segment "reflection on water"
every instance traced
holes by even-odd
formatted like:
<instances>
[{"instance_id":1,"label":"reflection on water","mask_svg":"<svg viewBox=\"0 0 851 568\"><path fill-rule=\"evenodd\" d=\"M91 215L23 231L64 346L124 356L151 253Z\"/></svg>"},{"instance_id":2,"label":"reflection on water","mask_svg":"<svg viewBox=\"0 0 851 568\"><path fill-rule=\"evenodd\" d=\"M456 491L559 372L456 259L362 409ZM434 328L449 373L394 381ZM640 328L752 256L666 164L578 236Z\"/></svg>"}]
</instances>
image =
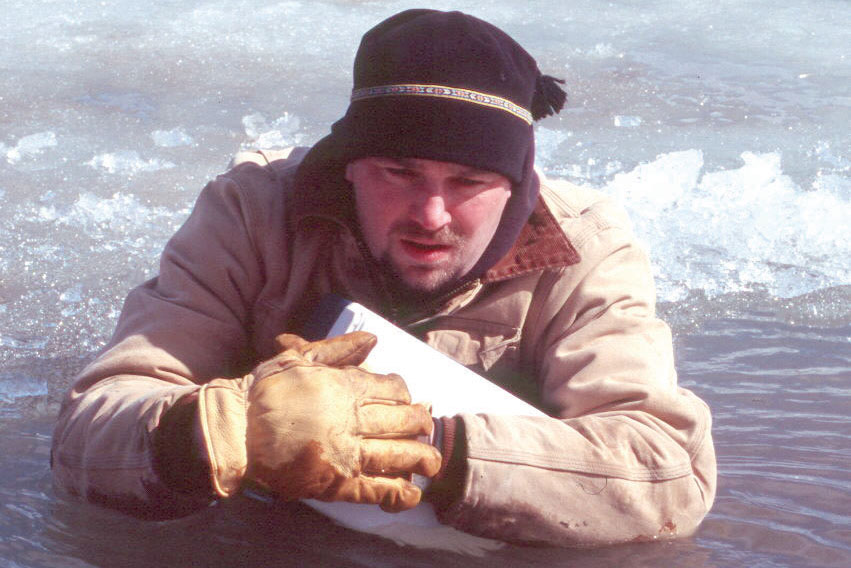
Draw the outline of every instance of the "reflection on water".
<instances>
[{"instance_id":1,"label":"reflection on water","mask_svg":"<svg viewBox=\"0 0 851 568\"><path fill-rule=\"evenodd\" d=\"M679 341L681 381L702 393L713 408L715 437L720 471L719 492L714 511L703 525L696 541L715 551L720 565L847 566L851 560L851 478L848 467L851 462L851 420L851 362L848 348L850 327L823 328L796 326L764 318L714 321Z\"/></svg>"},{"instance_id":2,"label":"reflection on water","mask_svg":"<svg viewBox=\"0 0 851 568\"><path fill-rule=\"evenodd\" d=\"M715 507L695 537L681 541L612 547L594 551L509 547L479 558L400 547L394 543L337 527L306 506L272 506L239 497L188 518L166 523L148 523L54 495L48 465L53 406L46 404L46 397L23 397L0 413L0 509L0 565L15 567L70 566L148 567L155 566L484 566L709 566L848 566L851 561L851 448L851 380L848 325L822 328L793 325L763 314L731 319L716 319L677 334L677 349L682 383L698 392L712 405L721 479ZM69 363L56 361L66 371Z\"/></svg>"}]
</instances>

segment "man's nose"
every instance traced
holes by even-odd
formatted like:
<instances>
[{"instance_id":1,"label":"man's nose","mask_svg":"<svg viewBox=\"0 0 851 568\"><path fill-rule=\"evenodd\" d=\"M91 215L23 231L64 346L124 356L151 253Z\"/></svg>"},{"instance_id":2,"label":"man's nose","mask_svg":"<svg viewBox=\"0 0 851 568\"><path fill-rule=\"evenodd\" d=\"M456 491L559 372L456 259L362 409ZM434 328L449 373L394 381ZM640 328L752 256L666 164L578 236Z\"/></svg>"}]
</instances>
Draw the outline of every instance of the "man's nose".
<instances>
[{"instance_id":1,"label":"man's nose","mask_svg":"<svg viewBox=\"0 0 851 568\"><path fill-rule=\"evenodd\" d=\"M411 214L412 218L421 226L425 229L431 231L436 231L451 223L451 215L448 210L445 196L440 192L430 191L426 190L421 192L419 198L413 206Z\"/></svg>"}]
</instances>

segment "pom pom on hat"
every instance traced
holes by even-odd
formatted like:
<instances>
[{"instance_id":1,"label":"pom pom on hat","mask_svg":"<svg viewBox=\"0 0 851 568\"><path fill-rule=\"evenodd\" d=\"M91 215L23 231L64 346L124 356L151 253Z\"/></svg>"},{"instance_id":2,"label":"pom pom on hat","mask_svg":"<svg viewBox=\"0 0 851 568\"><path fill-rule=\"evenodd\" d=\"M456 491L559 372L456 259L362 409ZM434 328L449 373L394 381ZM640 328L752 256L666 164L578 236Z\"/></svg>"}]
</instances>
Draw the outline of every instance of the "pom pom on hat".
<instances>
[{"instance_id":1,"label":"pom pom on hat","mask_svg":"<svg viewBox=\"0 0 851 568\"><path fill-rule=\"evenodd\" d=\"M548 75L539 74L536 80L536 89L532 100L531 109L533 119L537 121L542 118L556 114L561 111L567 99L567 94L557 83L564 84L564 80L558 79Z\"/></svg>"}]
</instances>

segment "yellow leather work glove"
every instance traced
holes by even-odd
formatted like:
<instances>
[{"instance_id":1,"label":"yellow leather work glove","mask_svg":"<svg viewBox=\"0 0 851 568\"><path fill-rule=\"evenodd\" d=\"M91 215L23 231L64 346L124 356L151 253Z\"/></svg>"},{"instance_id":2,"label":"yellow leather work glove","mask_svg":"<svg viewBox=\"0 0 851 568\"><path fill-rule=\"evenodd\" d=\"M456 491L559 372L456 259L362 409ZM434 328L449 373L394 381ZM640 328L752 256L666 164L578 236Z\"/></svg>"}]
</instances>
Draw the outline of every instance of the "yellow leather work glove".
<instances>
[{"instance_id":1,"label":"yellow leather work glove","mask_svg":"<svg viewBox=\"0 0 851 568\"><path fill-rule=\"evenodd\" d=\"M358 368L377 341L374 335L362 331L311 343L288 333L277 338L283 352L257 366L250 375L237 379L216 379L203 386L199 394L200 425L212 470L214 488L221 497L235 493L246 477L284 499L316 498L320 500L378 504L388 512L401 511L418 505L422 491L406 478L411 473L432 477L440 468L441 456L435 447L413 439L431 432L432 420L428 408L411 402L405 382L397 375L377 375Z\"/></svg>"}]
</instances>

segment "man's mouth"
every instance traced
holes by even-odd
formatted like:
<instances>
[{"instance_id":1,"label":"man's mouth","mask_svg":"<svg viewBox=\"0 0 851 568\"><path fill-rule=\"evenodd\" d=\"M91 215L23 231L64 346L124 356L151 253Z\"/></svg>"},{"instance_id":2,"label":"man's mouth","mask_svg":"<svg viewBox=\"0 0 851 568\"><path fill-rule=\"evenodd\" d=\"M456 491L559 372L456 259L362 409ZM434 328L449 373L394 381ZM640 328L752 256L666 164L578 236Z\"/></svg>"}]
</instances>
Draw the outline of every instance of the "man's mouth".
<instances>
[{"instance_id":1,"label":"man's mouth","mask_svg":"<svg viewBox=\"0 0 851 568\"><path fill-rule=\"evenodd\" d=\"M403 238L399 240L403 251L410 257L418 262L429 263L439 262L447 257L453 248L451 245L438 242L426 241Z\"/></svg>"}]
</instances>

